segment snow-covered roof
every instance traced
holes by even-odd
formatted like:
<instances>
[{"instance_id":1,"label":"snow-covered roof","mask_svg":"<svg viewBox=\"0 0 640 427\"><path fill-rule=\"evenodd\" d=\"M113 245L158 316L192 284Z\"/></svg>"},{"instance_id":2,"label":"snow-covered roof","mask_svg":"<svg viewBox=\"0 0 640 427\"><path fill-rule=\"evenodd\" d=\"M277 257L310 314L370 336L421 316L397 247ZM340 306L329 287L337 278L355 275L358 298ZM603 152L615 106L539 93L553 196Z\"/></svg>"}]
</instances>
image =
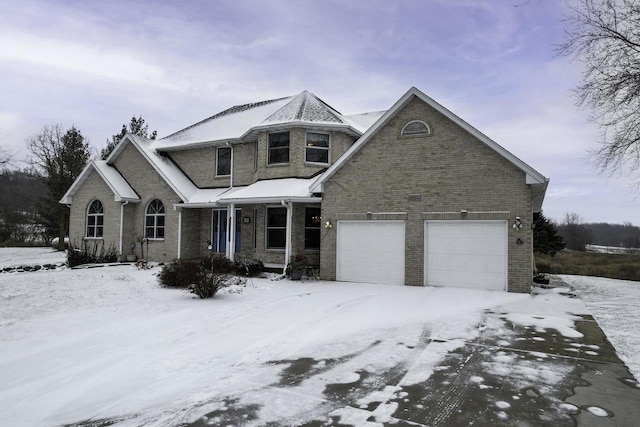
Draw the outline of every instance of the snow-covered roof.
<instances>
[{"instance_id":1,"label":"snow-covered roof","mask_svg":"<svg viewBox=\"0 0 640 427\"><path fill-rule=\"evenodd\" d=\"M324 191L324 183L349 161L352 156L356 153L384 126L394 117L396 113L406 105L415 97L426 103L484 143L524 172L526 176L526 183L532 186L533 200L533 209L535 213L540 210L544 196L549 180L530 166L446 108L413 86L388 110L382 114L348 150L320 176L311 184L310 191L314 193L320 193Z\"/></svg>"},{"instance_id":2,"label":"snow-covered roof","mask_svg":"<svg viewBox=\"0 0 640 427\"><path fill-rule=\"evenodd\" d=\"M270 203L279 203L282 201L287 201L317 203L321 202L321 197L315 197L309 192L309 188L315 178L287 178L283 179L275 179L259 181L247 186L229 188L211 189L199 189L188 202L176 206L188 208L193 208L222 205L237 204Z\"/></svg>"},{"instance_id":3,"label":"snow-covered roof","mask_svg":"<svg viewBox=\"0 0 640 427\"><path fill-rule=\"evenodd\" d=\"M156 141L156 149L170 149L216 141L237 140L251 128L261 123L291 101L294 97L289 97L241 105L233 107Z\"/></svg>"},{"instance_id":4,"label":"snow-covered roof","mask_svg":"<svg viewBox=\"0 0 640 427\"><path fill-rule=\"evenodd\" d=\"M127 134L123 139L116 147L106 160L109 165L129 143L133 144L164 180L185 203L199 190L196 186L172 160L155 149L155 141L133 134Z\"/></svg>"},{"instance_id":5,"label":"snow-covered roof","mask_svg":"<svg viewBox=\"0 0 640 427\"><path fill-rule=\"evenodd\" d=\"M140 199L137 194L115 168L107 164L107 161L95 161L91 160L85 167L79 176L63 196L59 202L63 204L71 204L73 197L80 187L90 174L94 169L101 177L113 193L115 201L123 201L138 202Z\"/></svg>"},{"instance_id":6,"label":"snow-covered roof","mask_svg":"<svg viewBox=\"0 0 640 427\"><path fill-rule=\"evenodd\" d=\"M382 112L344 116L312 93L305 90L296 96L283 98L235 106L154 142L154 146L157 150L164 151L178 150L200 145L243 141L255 139L259 131L270 130L276 130L287 127L295 126L316 128L330 130L339 130L357 137L361 135L381 116Z\"/></svg>"}]
</instances>

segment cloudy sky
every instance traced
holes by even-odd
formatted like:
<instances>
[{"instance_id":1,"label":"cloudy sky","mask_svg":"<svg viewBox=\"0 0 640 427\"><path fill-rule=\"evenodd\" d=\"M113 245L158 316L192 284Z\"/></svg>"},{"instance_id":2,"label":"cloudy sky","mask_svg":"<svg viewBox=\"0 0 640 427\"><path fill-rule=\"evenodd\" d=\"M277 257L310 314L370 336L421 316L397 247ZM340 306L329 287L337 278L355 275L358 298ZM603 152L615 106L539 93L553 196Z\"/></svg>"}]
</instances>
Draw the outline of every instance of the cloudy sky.
<instances>
[{"instance_id":1,"label":"cloudy sky","mask_svg":"<svg viewBox=\"0 0 640 427\"><path fill-rule=\"evenodd\" d=\"M580 79L581 65L556 55L553 47L562 41L566 5L560 0L294 0L201 0L169 1L17 0L0 3L0 146L20 159L27 155L24 140L47 124L76 125L98 150L134 115L142 115L161 137L234 105L292 95L307 89L344 114L387 109L412 86L416 86L551 179L544 206L546 216L560 221L566 212L577 212L585 221L628 222L640 225L640 191L631 187L628 177L602 175L591 164L588 153L597 147L598 129L587 121L588 111L577 110L571 90Z\"/></svg>"}]
</instances>

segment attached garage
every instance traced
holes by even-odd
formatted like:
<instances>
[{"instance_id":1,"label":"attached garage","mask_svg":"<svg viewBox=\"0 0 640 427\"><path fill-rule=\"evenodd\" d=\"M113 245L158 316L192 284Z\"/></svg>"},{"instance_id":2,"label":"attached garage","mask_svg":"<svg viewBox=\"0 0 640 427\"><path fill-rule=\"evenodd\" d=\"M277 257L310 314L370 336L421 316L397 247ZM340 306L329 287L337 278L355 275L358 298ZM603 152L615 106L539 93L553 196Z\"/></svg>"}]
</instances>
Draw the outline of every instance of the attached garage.
<instances>
[{"instance_id":1,"label":"attached garage","mask_svg":"<svg viewBox=\"0 0 640 427\"><path fill-rule=\"evenodd\" d=\"M336 278L340 281L367 282L401 285L405 285L405 225L403 221L338 221L337 229Z\"/></svg>"},{"instance_id":2,"label":"attached garage","mask_svg":"<svg viewBox=\"0 0 640 427\"><path fill-rule=\"evenodd\" d=\"M425 284L429 286L460 287L494 290L507 290L507 221L466 221L425 221Z\"/></svg>"}]
</instances>

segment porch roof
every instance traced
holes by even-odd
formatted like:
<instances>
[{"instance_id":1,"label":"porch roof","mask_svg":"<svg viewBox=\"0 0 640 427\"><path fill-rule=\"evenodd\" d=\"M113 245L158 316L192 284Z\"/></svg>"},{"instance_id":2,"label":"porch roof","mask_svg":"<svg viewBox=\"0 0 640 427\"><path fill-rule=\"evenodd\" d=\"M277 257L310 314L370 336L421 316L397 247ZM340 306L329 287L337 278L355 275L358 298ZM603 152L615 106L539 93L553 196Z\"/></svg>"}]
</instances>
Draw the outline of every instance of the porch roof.
<instances>
[{"instance_id":1,"label":"porch roof","mask_svg":"<svg viewBox=\"0 0 640 427\"><path fill-rule=\"evenodd\" d=\"M283 179L276 179L259 181L247 186L229 188L207 189L200 189L190 198L188 202L176 205L177 207L188 208L199 208L221 206L226 206L232 204L262 204L286 202L311 203L321 203L321 197L314 196L309 190L311 184L316 178L285 178Z\"/></svg>"}]
</instances>

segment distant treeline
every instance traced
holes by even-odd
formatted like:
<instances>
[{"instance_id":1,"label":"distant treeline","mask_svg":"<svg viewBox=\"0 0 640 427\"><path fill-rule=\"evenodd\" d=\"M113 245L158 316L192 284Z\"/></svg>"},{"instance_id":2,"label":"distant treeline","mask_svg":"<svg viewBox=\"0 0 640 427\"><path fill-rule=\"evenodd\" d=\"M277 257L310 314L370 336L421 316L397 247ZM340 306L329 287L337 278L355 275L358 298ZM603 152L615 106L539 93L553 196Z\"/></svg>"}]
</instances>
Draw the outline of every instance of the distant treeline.
<instances>
[{"instance_id":1,"label":"distant treeline","mask_svg":"<svg viewBox=\"0 0 640 427\"><path fill-rule=\"evenodd\" d=\"M635 226L630 223L619 224L599 223L569 223L565 222L556 226L558 233L564 240L568 249L579 250L584 250L585 245L594 245L627 248L640 248L640 227Z\"/></svg>"},{"instance_id":2,"label":"distant treeline","mask_svg":"<svg viewBox=\"0 0 640 427\"><path fill-rule=\"evenodd\" d=\"M1 170L0 175L0 245L10 245L43 244L47 243L48 238L45 234L42 224L42 219L38 213L37 201L45 195L47 191L44 183L26 170Z\"/></svg>"}]
</instances>

